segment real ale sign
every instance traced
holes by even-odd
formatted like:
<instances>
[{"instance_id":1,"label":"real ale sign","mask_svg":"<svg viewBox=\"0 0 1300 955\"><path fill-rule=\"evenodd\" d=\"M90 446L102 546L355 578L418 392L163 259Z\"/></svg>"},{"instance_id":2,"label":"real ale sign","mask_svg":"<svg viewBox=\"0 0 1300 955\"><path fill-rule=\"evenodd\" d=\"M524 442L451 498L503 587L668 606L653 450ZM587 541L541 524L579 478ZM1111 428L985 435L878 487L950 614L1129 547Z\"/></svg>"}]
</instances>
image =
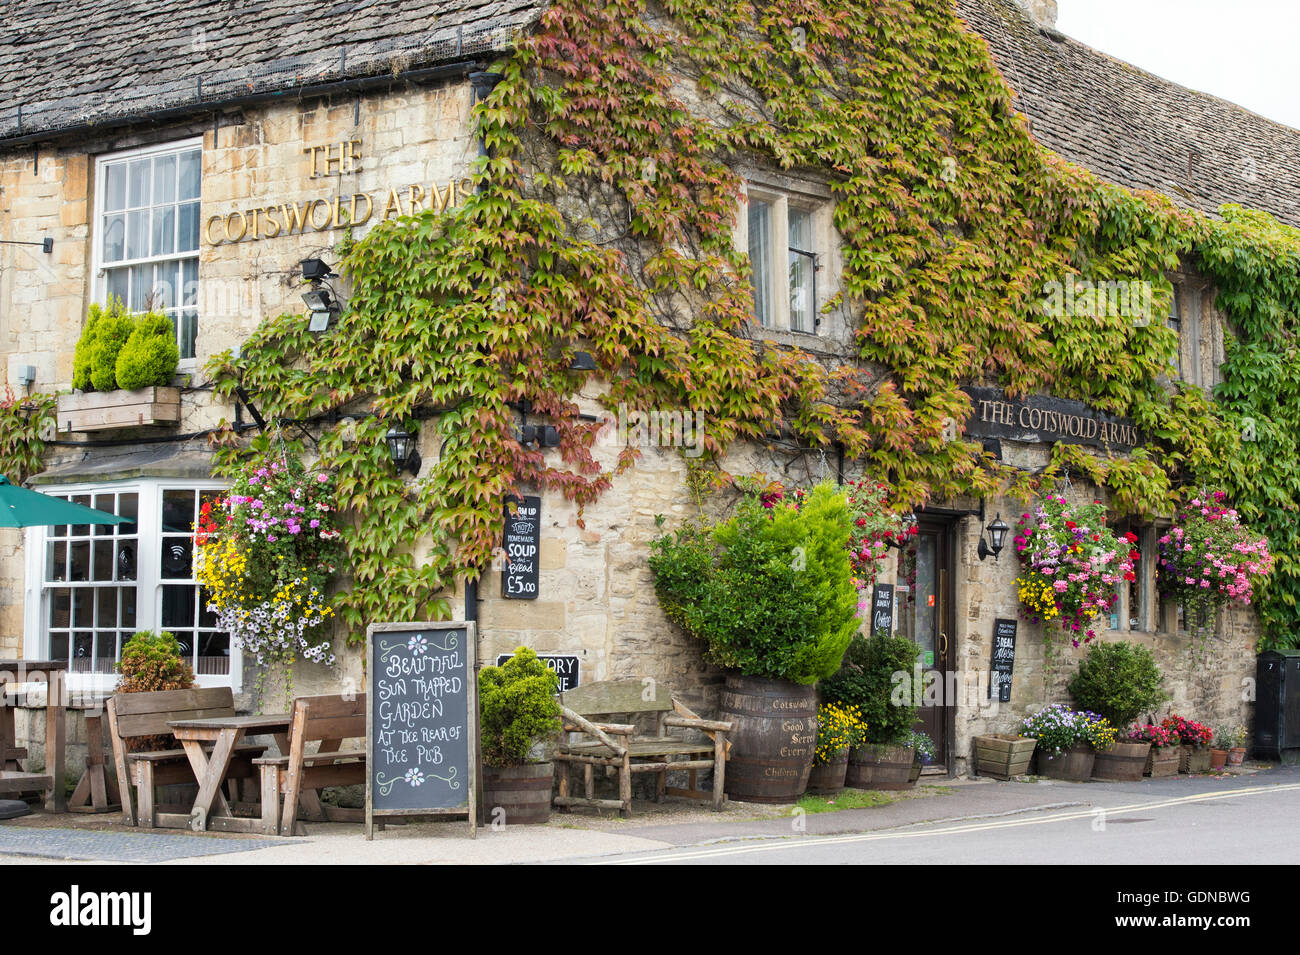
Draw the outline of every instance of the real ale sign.
<instances>
[{"instance_id":1,"label":"real ale sign","mask_svg":"<svg viewBox=\"0 0 1300 955\"><path fill-rule=\"evenodd\" d=\"M541 498L534 496L508 498L504 508L503 555L501 590L503 597L510 599L538 599Z\"/></svg>"}]
</instances>

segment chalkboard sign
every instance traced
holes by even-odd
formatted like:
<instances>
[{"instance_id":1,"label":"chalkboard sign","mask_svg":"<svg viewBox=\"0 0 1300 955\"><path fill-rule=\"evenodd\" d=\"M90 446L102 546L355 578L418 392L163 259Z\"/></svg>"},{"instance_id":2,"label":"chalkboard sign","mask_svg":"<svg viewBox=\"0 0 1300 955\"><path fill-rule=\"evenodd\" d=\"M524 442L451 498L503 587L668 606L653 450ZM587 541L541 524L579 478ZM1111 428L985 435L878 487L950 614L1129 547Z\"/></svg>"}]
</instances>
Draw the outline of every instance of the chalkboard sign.
<instances>
[{"instance_id":1,"label":"chalkboard sign","mask_svg":"<svg viewBox=\"0 0 1300 955\"><path fill-rule=\"evenodd\" d=\"M1005 702L1010 702L1017 629L1017 621L1013 619L1000 619L995 620L990 681L989 698Z\"/></svg>"},{"instance_id":2,"label":"chalkboard sign","mask_svg":"<svg viewBox=\"0 0 1300 955\"><path fill-rule=\"evenodd\" d=\"M893 626L894 598L894 586L885 584L876 584L873 589L871 609L871 633L873 634L883 629L888 634L892 634Z\"/></svg>"},{"instance_id":3,"label":"chalkboard sign","mask_svg":"<svg viewBox=\"0 0 1300 955\"><path fill-rule=\"evenodd\" d=\"M538 658L552 671L556 673L559 679L559 691L563 692L578 687L580 679L580 658L575 655L538 654ZM504 653L498 655L496 659L496 665L501 666L508 660L512 658L514 654Z\"/></svg>"},{"instance_id":4,"label":"chalkboard sign","mask_svg":"<svg viewBox=\"0 0 1300 955\"><path fill-rule=\"evenodd\" d=\"M538 599L541 508L541 497L528 496L521 498L515 497L507 500L504 513L503 547L505 562L502 571L501 588L502 596L508 599Z\"/></svg>"},{"instance_id":5,"label":"chalkboard sign","mask_svg":"<svg viewBox=\"0 0 1300 955\"><path fill-rule=\"evenodd\" d=\"M367 631L367 746L366 837L372 839L375 817L410 815L468 814L472 836L477 826L475 778L478 764L478 719L475 662L476 630L473 622L371 624Z\"/></svg>"}]
</instances>

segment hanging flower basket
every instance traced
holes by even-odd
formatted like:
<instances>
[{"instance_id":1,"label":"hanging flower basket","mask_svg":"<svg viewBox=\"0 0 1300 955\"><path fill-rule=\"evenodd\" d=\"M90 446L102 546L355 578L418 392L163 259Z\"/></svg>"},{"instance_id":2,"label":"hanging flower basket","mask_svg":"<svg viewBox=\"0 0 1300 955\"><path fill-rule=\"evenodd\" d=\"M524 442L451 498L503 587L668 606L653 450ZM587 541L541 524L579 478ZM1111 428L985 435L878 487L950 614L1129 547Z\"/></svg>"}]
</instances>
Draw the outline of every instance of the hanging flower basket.
<instances>
[{"instance_id":1,"label":"hanging flower basket","mask_svg":"<svg viewBox=\"0 0 1300 955\"><path fill-rule=\"evenodd\" d=\"M1214 611L1230 601L1250 606L1256 586L1270 574L1273 566L1268 540L1241 525L1237 510L1223 506L1226 495L1221 491L1196 495L1177 515L1175 523L1158 542L1157 582L1161 593L1176 598L1194 612L1198 626L1208 626Z\"/></svg>"}]
</instances>

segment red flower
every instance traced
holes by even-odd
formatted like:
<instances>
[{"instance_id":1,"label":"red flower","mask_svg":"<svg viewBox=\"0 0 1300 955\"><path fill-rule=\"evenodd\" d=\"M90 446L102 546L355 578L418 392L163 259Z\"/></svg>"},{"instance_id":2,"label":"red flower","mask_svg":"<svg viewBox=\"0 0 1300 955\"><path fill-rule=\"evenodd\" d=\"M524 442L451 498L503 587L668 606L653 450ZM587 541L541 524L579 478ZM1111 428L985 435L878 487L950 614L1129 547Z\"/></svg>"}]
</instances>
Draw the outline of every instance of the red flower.
<instances>
[{"instance_id":1,"label":"red flower","mask_svg":"<svg viewBox=\"0 0 1300 955\"><path fill-rule=\"evenodd\" d=\"M1130 571L1124 574L1124 578L1126 581L1133 582L1136 580L1136 576L1134 572Z\"/></svg>"},{"instance_id":2,"label":"red flower","mask_svg":"<svg viewBox=\"0 0 1300 955\"><path fill-rule=\"evenodd\" d=\"M1139 540L1138 536L1134 533L1130 531L1124 534L1124 538L1131 544L1136 544Z\"/></svg>"},{"instance_id":3,"label":"red flower","mask_svg":"<svg viewBox=\"0 0 1300 955\"><path fill-rule=\"evenodd\" d=\"M1139 560L1141 556L1139 551L1135 550L1131 550L1129 554L1129 559L1135 561Z\"/></svg>"}]
</instances>

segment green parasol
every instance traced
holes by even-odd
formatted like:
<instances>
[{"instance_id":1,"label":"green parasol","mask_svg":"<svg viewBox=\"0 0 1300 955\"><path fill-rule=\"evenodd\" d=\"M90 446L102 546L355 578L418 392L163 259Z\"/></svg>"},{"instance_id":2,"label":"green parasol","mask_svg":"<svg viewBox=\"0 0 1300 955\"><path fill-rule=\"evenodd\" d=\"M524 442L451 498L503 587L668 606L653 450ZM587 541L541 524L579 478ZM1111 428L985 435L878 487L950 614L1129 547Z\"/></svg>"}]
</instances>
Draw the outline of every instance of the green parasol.
<instances>
[{"instance_id":1,"label":"green parasol","mask_svg":"<svg viewBox=\"0 0 1300 955\"><path fill-rule=\"evenodd\" d=\"M11 484L5 475L0 475L0 527L19 527L70 524L109 524L130 523L133 519L121 517Z\"/></svg>"}]
</instances>

